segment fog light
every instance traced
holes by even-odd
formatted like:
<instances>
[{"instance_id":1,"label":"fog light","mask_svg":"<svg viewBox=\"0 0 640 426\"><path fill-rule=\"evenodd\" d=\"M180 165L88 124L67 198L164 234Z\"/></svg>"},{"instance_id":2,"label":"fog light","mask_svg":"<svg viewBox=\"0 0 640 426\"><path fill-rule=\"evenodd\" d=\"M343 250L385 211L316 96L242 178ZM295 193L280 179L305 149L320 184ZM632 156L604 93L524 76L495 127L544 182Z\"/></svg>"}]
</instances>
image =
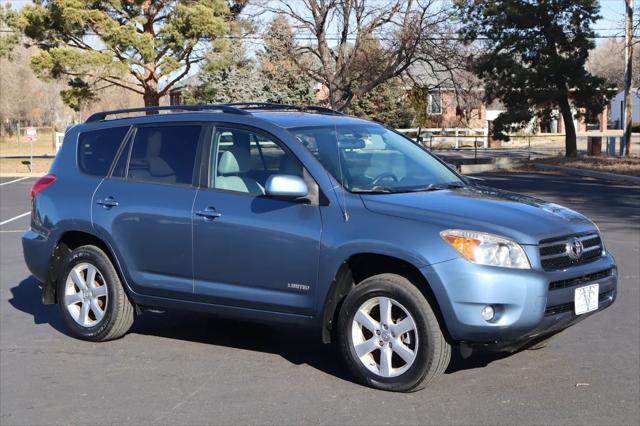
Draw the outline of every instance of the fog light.
<instances>
[{"instance_id":1,"label":"fog light","mask_svg":"<svg viewBox=\"0 0 640 426\"><path fill-rule=\"evenodd\" d=\"M481 312L482 318L486 321L490 321L494 318L495 312L494 308L490 305L486 305L482 310Z\"/></svg>"}]
</instances>

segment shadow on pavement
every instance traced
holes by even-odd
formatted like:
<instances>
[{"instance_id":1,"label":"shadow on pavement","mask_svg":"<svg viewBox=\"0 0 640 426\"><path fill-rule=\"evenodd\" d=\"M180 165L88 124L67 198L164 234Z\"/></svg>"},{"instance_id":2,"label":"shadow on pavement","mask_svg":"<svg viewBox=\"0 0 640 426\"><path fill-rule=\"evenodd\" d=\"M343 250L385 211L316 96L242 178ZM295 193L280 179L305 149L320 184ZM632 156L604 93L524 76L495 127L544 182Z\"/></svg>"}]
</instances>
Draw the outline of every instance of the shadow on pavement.
<instances>
[{"instance_id":1,"label":"shadow on pavement","mask_svg":"<svg viewBox=\"0 0 640 426\"><path fill-rule=\"evenodd\" d=\"M468 359L463 359L460 355L459 351L456 347L452 347L451 360L449 365L445 371L445 374L453 374L459 371L481 368L486 366L491 363L513 355L512 353L504 352L474 352Z\"/></svg>"},{"instance_id":2,"label":"shadow on pavement","mask_svg":"<svg viewBox=\"0 0 640 426\"><path fill-rule=\"evenodd\" d=\"M319 333L291 326L266 325L234 321L200 313L183 311L170 311L159 313L147 311L137 317L129 333L167 338L167 345L175 344L170 340L180 340L253 351L277 354L296 365L306 364L333 376L349 381L354 381L341 359L337 346L321 344ZM11 289L12 298L8 301L14 308L33 316L34 324L47 324L61 333L70 335L60 316L57 305L44 305L41 300L41 291L35 278L30 276Z\"/></svg>"},{"instance_id":3,"label":"shadow on pavement","mask_svg":"<svg viewBox=\"0 0 640 426\"><path fill-rule=\"evenodd\" d=\"M305 364L338 378L353 382L353 378L345 366L337 345L326 345L321 342L318 334L312 330L290 326L269 325L236 321L195 312L179 311L168 311L164 312L146 311L137 317L129 333L167 338L167 345L172 344L170 340L178 340L266 353L278 354L288 361L296 365ZM61 318L56 305L44 305L41 301L41 291L35 278L30 276L11 289L12 297L8 302L15 308L33 316L34 324L47 324L63 334L70 335ZM461 358L455 346L452 350L451 362L445 373L452 374L459 371L480 368L510 355L506 353L477 352L467 359Z\"/></svg>"},{"instance_id":4,"label":"shadow on pavement","mask_svg":"<svg viewBox=\"0 0 640 426\"><path fill-rule=\"evenodd\" d=\"M44 305L42 302L42 293L37 281L32 275L20 282L18 286L11 288L11 293L13 297L8 302L15 308L28 314L32 315L35 324L48 324L61 333L69 334L60 317L57 305Z\"/></svg>"},{"instance_id":5,"label":"shadow on pavement","mask_svg":"<svg viewBox=\"0 0 640 426\"><path fill-rule=\"evenodd\" d=\"M138 316L130 332L172 339L267 353L277 354L295 365L305 364L331 375L349 381L354 381L343 363L337 345L325 345L320 341L319 332L292 326L261 324L237 321L200 313L181 311L168 311L160 313L145 311L142 315Z\"/></svg>"}]
</instances>

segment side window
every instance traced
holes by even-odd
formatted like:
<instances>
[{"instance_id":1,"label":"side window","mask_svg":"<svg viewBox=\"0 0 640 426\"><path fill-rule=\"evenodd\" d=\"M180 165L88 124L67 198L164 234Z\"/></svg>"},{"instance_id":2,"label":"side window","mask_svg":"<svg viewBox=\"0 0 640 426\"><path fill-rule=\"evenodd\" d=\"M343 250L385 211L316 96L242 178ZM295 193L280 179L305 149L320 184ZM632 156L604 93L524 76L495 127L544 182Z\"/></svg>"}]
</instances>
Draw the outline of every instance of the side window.
<instances>
[{"instance_id":1,"label":"side window","mask_svg":"<svg viewBox=\"0 0 640 426\"><path fill-rule=\"evenodd\" d=\"M84 132L79 135L78 146L78 163L82 172L96 176L103 177L107 174L117 152L119 147L128 131L130 127L115 127L111 128Z\"/></svg>"},{"instance_id":2,"label":"side window","mask_svg":"<svg viewBox=\"0 0 640 426\"><path fill-rule=\"evenodd\" d=\"M302 177L302 167L297 159L268 137L262 134L242 129L224 128L217 128L213 137L210 171L209 187L258 195L263 195L267 179L273 174L283 174L296 175Z\"/></svg>"},{"instance_id":3,"label":"side window","mask_svg":"<svg viewBox=\"0 0 640 426\"><path fill-rule=\"evenodd\" d=\"M170 126L155 126L141 127L137 129L131 150L127 175L129 179L142 181L175 184L192 184L197 148L202 129L201 125L172 125Z\"/></svg>"}]
</instances>

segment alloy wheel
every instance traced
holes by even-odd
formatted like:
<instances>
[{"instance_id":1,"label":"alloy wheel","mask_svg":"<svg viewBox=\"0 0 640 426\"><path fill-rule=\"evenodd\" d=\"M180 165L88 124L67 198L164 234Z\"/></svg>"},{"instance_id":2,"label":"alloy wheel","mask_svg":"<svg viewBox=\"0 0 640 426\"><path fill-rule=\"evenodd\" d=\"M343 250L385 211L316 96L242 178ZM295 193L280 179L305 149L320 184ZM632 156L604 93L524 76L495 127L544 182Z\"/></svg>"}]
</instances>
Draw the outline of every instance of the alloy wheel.
<instances>
[{"instance_id":1,"label":"alloy wheel","mask_svg":"<svg viewBox=\"0 0 640 426\"><path fill-rule=\"evenodd\" d=\"M414 363L418 349L418 336L416 323L412 316L406 308L395 300L387 297L374 297L364 302L357 311L352 322L352 344L358 358L367 369L380 377L389 378L398 376L406 372Z\"/></svg>"},{"instance_id":2,"label":"alloy wheel","mask_svg":"<svg viewBox=\"0 0 640 426\"><path fill-rule=\"evenodd\" d=\"M65 285L64 304L70 316L74 319L76 323L83 327L92 327L98 324L104 317L106 310L108 300L107 289L107 284L101 272L93 265L89 263L81 263L73 267L74 268L68 274Z\"/></svg>"}]
</instances>

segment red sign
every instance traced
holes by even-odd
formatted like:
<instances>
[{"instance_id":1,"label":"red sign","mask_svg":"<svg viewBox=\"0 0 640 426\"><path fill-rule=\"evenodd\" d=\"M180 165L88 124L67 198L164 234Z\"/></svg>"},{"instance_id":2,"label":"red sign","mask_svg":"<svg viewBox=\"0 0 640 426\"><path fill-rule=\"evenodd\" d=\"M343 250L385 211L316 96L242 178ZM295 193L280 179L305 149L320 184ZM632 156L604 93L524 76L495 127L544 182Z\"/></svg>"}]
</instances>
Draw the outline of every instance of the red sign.
<instances>
[{"instance_id":1,"label":"red sign","mask_svg":"<svg viewBox=\"0 0 640 426\"><path fill-rule=\"evenodd\" d=\"M26 139L28 142L32 142L36 140L37 140L37 129L33 127L28 127L26 130L25 137L26 135Z\"/></svg>"}]
</instances>

